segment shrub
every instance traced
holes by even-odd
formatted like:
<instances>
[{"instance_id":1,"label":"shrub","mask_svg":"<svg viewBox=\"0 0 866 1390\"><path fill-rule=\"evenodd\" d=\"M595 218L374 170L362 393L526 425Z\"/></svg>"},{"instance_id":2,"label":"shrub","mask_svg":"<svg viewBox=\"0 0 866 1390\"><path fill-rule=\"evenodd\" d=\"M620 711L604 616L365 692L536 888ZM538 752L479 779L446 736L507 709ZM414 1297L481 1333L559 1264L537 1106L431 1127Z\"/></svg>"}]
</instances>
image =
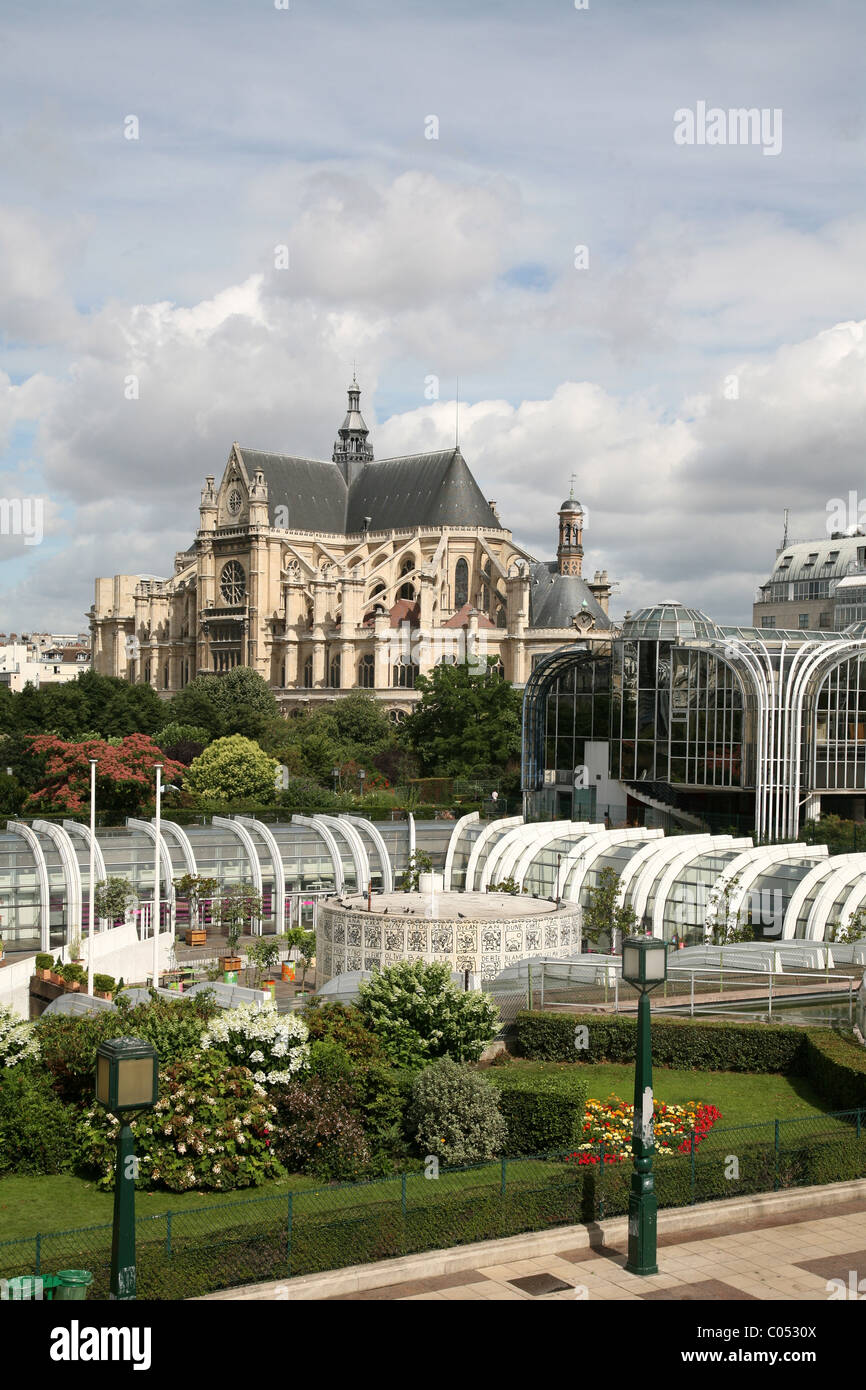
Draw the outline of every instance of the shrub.
<instances>
[{"instance_id":1,"label":"shrub","mask_svg":"<svg viewBox=\"0 0 866 1390\"><path fill-rule=\"evenodd\" d=\"M399 1065L419 1067L444 1055L458 1061L476 1060L495 1034L499 1019L498 1008L489 996L479 991L463 991L451 982L450 966L444 962L397 962L360 984L360 1011L367 1025L379 1038L387 1054Z\"/></svg>"},{"instance_id":2,"label":"shrub","mask_svg":"<svg viewBox=\"0 0 866 1390\"><path fill-rule=\"evenodd\" d=\"M43 1061L61 1098L69 1102L90 1101L93 1095L96 1047L104 1040L125 1036L141 1037L152 1043L158 1054L161 1068L199 1054L202 1031L217 1009L211 995L202 994L172 1001L153 996L150 1002L131 1008L121 998L116 1012L107 1011L83 1016L45 1015L35 1024Z\"/></svg>"},{"instance_id":3,"label":"shrub","mask_svg":"<svg viewBox=\"0 0 866 1390\"><path fill-rule=\"evenodd\" d=\"M866 1107L866 1050L851 1038L828 1029L811 1029L806 1033L805 1048L805 1072L823 1097L834 1110Z\"/></svg>"},{"instance_id":4,"label":"shrub","mask_svg":"<svg viewBox=\"0 0 866 1390\"><path fill-rule=\"evenodd\" d=\"M802 1074L805 1032L797 1027L670 1018L651 1021L653 1060L658 1065L683 1069ZM521 1055L538 1060L574 1062L634 1062L636 1043L636 1019L619 1015L565 1015L526 1011L517 1014L517 1050ZM576 1028L586 1027L589 1046L576 1048Z\"/></svg>"},{"instance_id":5,"label":"shrub","mask_svg":"<svg viewBox=\"0 0 866 1390\"><path fill-rule=\"evenodd\" d=\"M344 1045L332 1039L325 1038L315 1040L310 1044L309 1055L309 1067L312 1075L326 1081L351 1081L355 1074L355 1065Z\"/></svg>"},{"instance_id":6,"label":"shrub","mask_svg":"<svg viewBox=\"0 0 866 1390\"><path fill-rule=\"evenodd\" d=\"M289 1082L295 1073L309 1066L308 1030L302 1018L295 1014L279 1015L273 1006L252 1003L241 1005L235 1009L223 1011L211 1021L201 1038L202 1050L215 1048L224 1052L235 1066L241 1065L249 1068L256 1083L269 1086Z\"/></svg>"},{"instance_id":7,"label":"shrub","mask_svg":"<svg viewBox=\"0 0 866 1390\"><path fill-rule=\"evenodd\" d=\"M38 970L53 970L53 956L49 953L36 953L34 968Z\"/></svg>"},{"instance_id":8,"label":"shrub","mask_svg":"<svg viewBox=\"0 0 866 1390\"><path fill-rule=\"evenodd\" d=\"M503 1069L490 1078L501 1091L501 1110L507 1125L507 1153L512 1154L531 1154L562 1151L581 1143L587 1096L587 1087L577 1074L568 1072L547 1076L530 1075Z\"/></svg>"},{"instance_id":9,"label":"shrub","mask_svg":"<svg viewBox=\"0 0 866 1390\"><path fill-rule=\"evenodd\" d=\"M106 993L113 993L116 987L116 981L114 977L108 974L96 973L93 978L94 989Z\"/></svg>"},{"instance_id":10,"label":"shrub","mask_svg":"<svg viewBox=\"0 0 866 1390\"><path fill-rule=\"evenodd\" d=\"M371 1153L359 1116L352 1109L354 1097L350 1087L344 1083L314 1076L275 1087L270 1096L275 1108L277 1128L275 1139L277 1155L288 1169L312 1174L325 1180L350 1181L362 1175L370 1163Z\"/></svg>"},{"instance_id":11,"label":"shrub","mask_svg":"<svg viewBox=\"0 0 866 1390\"><path fill-rule=\"evenodd\" d=\"M418 1151L422 1156L433 1155L449 1166L477 1163L494 1157L502 1150L506 1135L506 1124L500 1110L500 1094L481 1073L472 1071L446 1057L439 1060L418 1075L413 1084L407 1118Z\"/></svg>"},{"instance_id":12,"label":"shrub","mask_svg":"<svg viewBox=\"0 0 866 1390\"><path fill-rule=\"evenodd\" d=\"M61 976L66 983L86 983L87 979L87 972L78 962L71 962L63 965L60 972Z\"/></svg>"},{"instance_id":13,"label":"shrub","mask_svg":"<svg viewBox=\"0 0 866 1390\"><path fill-rule=\"evenodd\" d=\"M358 1009L338 1003L319 1002L318 996L314 996L302 1015L307 1025L311 1042L327 1038L340 1043L354 1061L381 1061L385 1057L379 1038L366 1027L363 1017Z\"/></svg>"},{"instance_id":14,"label":"shrub","mask_svg":"<svg viewBox=\"0 0 866 1390\"><path fill-rule=\"evenodd\" d=\"M215 1052L179 1063L161 1073L158 1106L132 1121L139 1167L138 1187L163 1187L175 1192L199 1189L231 1190L260 1184L267 1179L285 1176L274 1149L274 1107L246 1068L227 1066L225 1055ZM113 1186L115 1150L119 1121L94 1104L80 1117L77 1134L80 1163L100 1176L97 1184L104 1190Z\"/></svg>"},{"instance_id":15,"label":"shrub","mask_svg":"<svg viewBox=\"0 0 866 1390\"><path fill-rule=\"evenodd\" d=\"M0 1061L5 1069L14 1067L22 1063L39 1061L40 1053L39 1043L34 1025L22 1019L8 1006L0 1006Z\"/></svg>"},{"instance_id":16,"label":"shrub","mask_svg":"<svg viewBox=\"0 0 866 1390\"><path fill-rule=\"evenodd\" d=\"M17 1068L12 1071L4 1071L0 1080L0 1172L11 1171L26 1175L56 1174L71 1171L75 1166L76 1151L74 1113L54 1095L49 1075L27 1068Z\"/></svg>"}]
</instances>

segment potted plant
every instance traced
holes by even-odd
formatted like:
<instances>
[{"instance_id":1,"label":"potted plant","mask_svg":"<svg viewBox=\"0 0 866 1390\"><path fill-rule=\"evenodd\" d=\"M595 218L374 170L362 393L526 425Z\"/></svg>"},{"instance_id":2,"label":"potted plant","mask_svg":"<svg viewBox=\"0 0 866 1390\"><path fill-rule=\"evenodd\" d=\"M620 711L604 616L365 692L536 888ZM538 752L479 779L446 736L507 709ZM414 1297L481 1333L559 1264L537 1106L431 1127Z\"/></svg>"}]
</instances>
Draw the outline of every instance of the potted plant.
<instances>
[{"instance_id":1,"label":"potted plant","mask_svg":"<svg viewBox=\"0 0 866 1390\"><path fill-rule=\"evenodd\" d=\"M228 953L219 958L221 967L224 972L240 970L242 962L237 952L239 942L245 928L249 928L262 914L262 897L251 884L239 883L228 887L218 903L218 922L226 937Z\"/></svg>"},{"instance_id":2,"label":"potted plant","mask_svg":"<svg viewBox=\"0 0 866 1390\"><path fill-rule=\"evenodd\" d=\"M64 967L64 963L58 954L54 961L48 977L51 983L62 986L64 983L63 973Z\"/></svg>"},{"instance_id":3,"label":"potted plant","mask_svg":"<svg viewBox=\"0 0 866 1390\"><path fill-rule=\"evenodd\" d=\"M279 959L280 944L278 939L261 937L251 945L247 951L247 982L249 983L251 974L253 980L252 987L256 989L263 988L264 976L275 967Z\"/></svg>"},{"instance_id":4,"label":"potted plant","mask_svg":"<svg viewBox=\"0 0 866 1390\"><path fill-rule=\"evenodd\" d=\"M50 953L37 953L35 960L35 973L38 978L45 981L50 980L53 972L53 959Z\"/></svg>"},{"instance_id":5,"label":"potted plant","mask_svg":"<svg viewBox=\"0 0 866 1390\"><path fill-rule=\"evenodd\" d=\"M115 978L107 974L98 973L93 976L94 992L96 997L108 1000L111 1000L116 988Z\"/></svg>"}]
</instances>

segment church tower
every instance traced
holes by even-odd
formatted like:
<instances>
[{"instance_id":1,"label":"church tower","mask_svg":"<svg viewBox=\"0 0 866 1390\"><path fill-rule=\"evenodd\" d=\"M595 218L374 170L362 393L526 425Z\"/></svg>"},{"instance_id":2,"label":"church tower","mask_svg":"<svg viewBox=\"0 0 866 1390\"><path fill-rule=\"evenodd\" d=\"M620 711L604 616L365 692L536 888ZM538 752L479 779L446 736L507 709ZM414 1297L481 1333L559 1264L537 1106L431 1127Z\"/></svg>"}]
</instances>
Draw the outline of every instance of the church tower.
<instances>
[{"instance_id":1,"label":"church tower","mask_svg":"<svg viewBox=\"0 0 866 1390\"><path fill-rule=\"evenodd\" d=\"M359 405L360 389L353 374L353 380L348 390L348 409L342 425L339 429L332 456L333 462L338 465L348 485L352 484L367 462L373 460L373 450L368 439L369 432L361 414Z\"/></svg>"},{"instance_id":2,"label":"church tower","mask_svg":"<svg viewBox=\"0 0 866 1390\"><path fill-rule=\"evenodd\" d=\"M559 541L557 555L558 574L581 575L583 554L582 533L584 515L581 506L574 498L572 485L570 497L563 502L559 510Z\"/></svg>"}]
</instances>

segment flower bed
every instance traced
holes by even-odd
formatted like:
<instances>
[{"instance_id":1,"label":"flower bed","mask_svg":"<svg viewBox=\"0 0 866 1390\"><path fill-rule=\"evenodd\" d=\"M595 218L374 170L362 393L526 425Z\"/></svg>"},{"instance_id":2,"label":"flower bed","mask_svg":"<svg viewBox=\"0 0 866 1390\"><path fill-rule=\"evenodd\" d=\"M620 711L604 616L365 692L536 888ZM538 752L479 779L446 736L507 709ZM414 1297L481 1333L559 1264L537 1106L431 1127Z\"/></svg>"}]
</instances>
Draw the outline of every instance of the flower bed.
<instances>
[{"instance_id":1,"label":"flower bed","mask_svg":"<svg viewBox=\"0 0 866 1390\"><path fill-rule=\"evenodd\" d=\"M576 1161L580 1164L620 1162L632 1156L633 1106L612 1094L605 1102L588 1099L583 1127L583 1141L565 1161ZM716 1106L691 1101L683 1105L668 1105L655 1098L653 1119L655 1150L656 1154L688 1153L692 1147L692 1135L696 1149L721 1115Z\"/></svg>"}]
</instances>

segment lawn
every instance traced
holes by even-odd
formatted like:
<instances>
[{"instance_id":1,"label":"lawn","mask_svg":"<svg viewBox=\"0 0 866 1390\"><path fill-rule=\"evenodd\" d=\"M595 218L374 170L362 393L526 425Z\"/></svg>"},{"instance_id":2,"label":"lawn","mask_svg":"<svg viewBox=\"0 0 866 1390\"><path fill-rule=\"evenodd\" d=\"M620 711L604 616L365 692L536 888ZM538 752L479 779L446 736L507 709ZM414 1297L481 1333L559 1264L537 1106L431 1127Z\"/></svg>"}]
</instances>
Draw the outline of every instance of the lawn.
<instances>
[{"instance_id":1,"label":"lawn","mask_svg":"<svg viewBox=\"0 0 866 1390\"><path fill-rule=\"evenodd\" d=\"M691 1101L714 1104L721 1113L720 1127L738 1126L778 1119L790 1119L824 1114L828 1108L815 1089L806 1079L795 1076L725 1072L703 1072L655 1067L653 1077L654 1092L658 1099L669 1104L681 1104ZM597 1064L538 1062L517 1059L511 1069L527 1073L549 1074L553 1072L568 1072L587 1082L589 1098L604 1100L613 1092L629 1103L633 1101L634 1079L634 1064Z\"/></svg>"}]
</instances>

